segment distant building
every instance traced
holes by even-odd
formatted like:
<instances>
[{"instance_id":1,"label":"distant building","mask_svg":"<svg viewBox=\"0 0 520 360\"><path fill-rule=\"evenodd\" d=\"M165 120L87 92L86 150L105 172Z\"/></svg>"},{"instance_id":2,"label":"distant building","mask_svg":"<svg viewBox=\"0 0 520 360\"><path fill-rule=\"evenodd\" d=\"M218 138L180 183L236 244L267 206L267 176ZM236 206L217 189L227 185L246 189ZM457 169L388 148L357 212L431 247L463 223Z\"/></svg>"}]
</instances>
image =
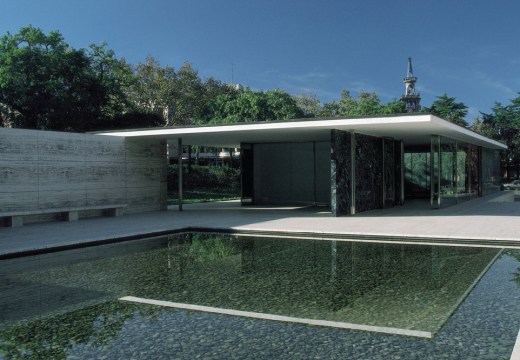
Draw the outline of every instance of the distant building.
<instances>
[{"instance_id":1,"label":"distant building","mask_svg":"<svg viewBox=\"0 0 520 360\"><path fill-rule=\"evenodd\" d=\"M418 78L413 75L412 61L411 58L408 58L408 64L407 73L403 80L405 84L405 92L402 96L400 100L404 102L406 107L406 111L410 113L419 112L421 108L420 103L420 94L416 93L415 88L415 84Z\"/></svg>"},{"instance_id":2,"label":"distant building","mask_svg":"<svg viewBox=\"0 0 520 360\"><path fill-rule=\"evenodd\" d=\"M227 85L229 86L229 87L236 91L241 91L245 90L245 87L242 85L238 83L232 83Z\"/></svg>"}]
</instances>

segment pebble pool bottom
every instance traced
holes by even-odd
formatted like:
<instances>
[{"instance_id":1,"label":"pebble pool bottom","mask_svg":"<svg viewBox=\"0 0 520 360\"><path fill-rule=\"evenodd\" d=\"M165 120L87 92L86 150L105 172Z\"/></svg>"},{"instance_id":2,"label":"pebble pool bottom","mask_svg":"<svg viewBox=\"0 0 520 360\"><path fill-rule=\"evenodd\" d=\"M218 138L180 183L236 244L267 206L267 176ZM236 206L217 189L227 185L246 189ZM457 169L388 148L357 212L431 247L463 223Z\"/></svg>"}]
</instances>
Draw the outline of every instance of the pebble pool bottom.
<instances>
[{"instance_id":1,"label":"pebble pool bottom","mask_svg":"<svg viewBox=\"0 0 520 360\"><path fill-rule=\"evenodd\" d=\"M326 240L270 238L202 233L185 233L167 236L24 257L0 261L0 359L196 359L274 359L509 359L520 327L520 250L470 247ZM121 301L127 296L274 316L334 322L364 326L375 331L363 331L282 321L276 321ZM409 331L412 336L394 335L392 331ZM380 333L379 328L390 329L390 333ZM414 334L431 334L425 338Z\"/></svg>"}]
</instances>

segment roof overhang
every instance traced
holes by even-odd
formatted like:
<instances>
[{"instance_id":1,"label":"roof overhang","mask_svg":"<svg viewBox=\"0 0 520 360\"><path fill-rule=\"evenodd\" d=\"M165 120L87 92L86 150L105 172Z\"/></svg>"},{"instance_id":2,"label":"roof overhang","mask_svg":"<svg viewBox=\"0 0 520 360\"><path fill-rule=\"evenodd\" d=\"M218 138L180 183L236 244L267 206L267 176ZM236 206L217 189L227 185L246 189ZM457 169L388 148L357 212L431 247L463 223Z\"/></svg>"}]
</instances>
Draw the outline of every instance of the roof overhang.
<instances>
[{"instance_id":1,"label":"roof overhang","mask_svg":"<svg viewBox=\"0 0 520 360\"><path fill-rule=\"evenodd\" d=\"M431 135L437 135L493 149L507 149L506 145L476 133L470 130L429 114L414 115L410 115L352 118L314 119L268 122L262 122L204 126L178 127L167 127L117 131L98 133L102 135L117 136L132 138L152 138L164 140L172 140L182 138L182 144L238 148L243 143L298 142L315 141L330 141L330 130L334 129L381 137L388 137L398 140L403 140L405 144L416 145L430 143Z\"/></svg>"}]
</instances>

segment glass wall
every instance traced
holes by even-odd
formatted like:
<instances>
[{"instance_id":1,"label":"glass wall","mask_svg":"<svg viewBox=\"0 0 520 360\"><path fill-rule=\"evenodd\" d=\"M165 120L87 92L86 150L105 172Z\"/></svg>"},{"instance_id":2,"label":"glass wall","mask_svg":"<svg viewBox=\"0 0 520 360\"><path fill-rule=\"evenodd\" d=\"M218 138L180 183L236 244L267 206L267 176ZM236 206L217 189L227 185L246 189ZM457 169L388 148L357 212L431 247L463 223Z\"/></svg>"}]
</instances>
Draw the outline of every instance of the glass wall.
<instances>
[{"instance_id":1,"label":"glass wall","mask_svg":"<svg viewBox=\"0 0 520 360\"><path fill-rule=\"evenodd\" d=\"M464 201L479 195L479 154L478 147L467 143L441 137L441 199L444 206Z\"/></svg>"},{"instance_id":2,"label":"glass wall","mask_svg":"<svg viewBox=\"0 0 520 360\"><path fill-rule=\"evenodd\" d=\"M330 159L330 142L317 143L311 142L303 143L281 143L253 144L253 161L252 171L254 175L253 188L253 204L329 204L331 188Z\"/></svg>"},{"instance_id":3,"label":"glass wall","mask_svg":"<svg viewBox=\"0 0 520 360\"><path fill-rule=\"evenodd\" d=\"M430 147L412 146L406 146L404 155L405 177L405 192L406 198L429 198L432 208L446 207L476 197L499 191L500 187L500 155L499 150L488 149L467 143L432 134Z\"/></svg>"},{"instance_id":4,"label":"glass wall","mask_svg":"<svg viewBox=\"0 0 520 360\"><path fill-rule=\"evenodd\" d=\"M442 206L451 205L457 201L457 158L457 146L456 141L441 136L440 143L440 194Z\"/></svg>"},{"instance_id":5,"label":"glass wall","mask_svg":"<svg viewBox=\"0 0 520 360\"><path fill-rule=\"evenodd\" d=\"M500 190L500 155L499 150L488 149L486 148L482 148L482 194L486 195Z\"/></svg>"},{"instance_id":6,"label":"glass wall","mask_svg":"<svg viewBox=\"0 0 520 360\"><path fill-rule=\"evenodd\" d=\"M421 147L406 147L404 155L404 165L405 187L405 198L411 199L412 198L429 198L430 194L430 149L426 146Z\"/></svg>"}]
</instances>

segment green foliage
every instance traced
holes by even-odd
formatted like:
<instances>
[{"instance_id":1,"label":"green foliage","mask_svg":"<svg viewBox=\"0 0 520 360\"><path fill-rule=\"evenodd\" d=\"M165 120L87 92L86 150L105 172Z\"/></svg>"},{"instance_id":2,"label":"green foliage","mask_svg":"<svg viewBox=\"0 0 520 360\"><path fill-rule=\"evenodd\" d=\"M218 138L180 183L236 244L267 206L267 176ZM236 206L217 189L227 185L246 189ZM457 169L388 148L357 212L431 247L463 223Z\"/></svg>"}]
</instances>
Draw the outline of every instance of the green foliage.
<instances>
[{"instance_id":1,"label":"green foliage","mask_svg":"<svg viewBox=\"0 0 520 360\"><path fill-rule=\"evenodd\" d=\"M153 57L148 56L145 63L140 63L135 66L131 67L130 81L129 86L125 89L127 97L137 111L143 113L154 113L162 117L164 116L165 109L169 109L173 107L175 96L173 83L176 77L175 70L171 67L162 67ZM165 123L163 117L163 124Z\"/></svg>"},{"instance_id":2,"label":"green foliage","mask_svg":"<svg viewBox=\"0 0 520 360\"><path fill-rule=\"evenodd\" d=\"M209 109L203 122L214 123L226 123L249 122L275 120L285 120L289 119L300 118L304 116L303 112L298 106L294 98L287 93L278 89L266 91L256 91L248 90L222 94L218 95L209 105Z\"/></svg>"},{"instance_id":3,"label":"green foliage","mask_svg":"<svg viewBox=\"0 0 520 360\"><path fill-rule=\"evenodd\" d=\"M0 92L1 116L4 122L16 127L39 129L74 131L86 131L102 129L115 113L120 113L126 106L125 97L121 90L120 81L125 70L123 64L116 60L112 51L106 49L105 45L91 45L89 49L75 50L67 44L60 33L55 31L44 34L42 30L28 26L21 29L18 34L12 35L8 33L0 39Z\"/></svg>"},{"instance_id":4,"label":"green foliage","mask_svg":"<svg viewBox=\"0 0 520 360\"><path fill-rule=\"evenodd\" d=\"M176 73L174 85L174 94L175 96L172 108L172 113L168 120L168 125L193 125L202 112L204 97L204 90L202 82L196 70L186 61Z\"/></svg>"},{"instance_id":5,"label":"green foliage","mask_svg":"<svg viewBox=\"0 0 520 360\"><path fill-rule=\"evenodd\" d=\"M107 130L122 129L130 129L152 127L157 127L162 126L164 122L163 118L160 114L153 112L149 112L137 110L133 110L131 111L116 115L104 128Z\"/></svg>"},{"instance_id":6,"label":"green foliage","mask_svg":"<svg viewBox=\"0 0 520 360\"><path fill-rule=\"evenodd\" d=\"M125 90L131 85L133 80L131 67L122 59L120 60L116 58L114 51L107 48L107 44L103 42L100 45L92 44L87 48L86 53L90 62L90 68L94 73L98 81L107 89L107 103L101 108L104 118L110 120L112 118L128 111L132 111L133 107L126 94ZM104 127L108 129L110 126Z\"/></svg>"},{"instance_id":7,"label":"green foliage","mask_svg":"<svg viewBox=\"0 0 520 360\"><path fill-rule=\"evenodd\" d=\"M237 254L239 250L234 241L227 236L216 235L210 236L202 234L194 234L188 252L189 256L193 258L197 262L203 263L220 259Z\"/></svg>"},{"instance_id":8,"label":"green foliage","mask_svg":"<svg viewBox=\"0 0 520 360\"><path fill-rule=\"evenodd\" d=\"M520 96L510 101L512 102L508 105L504 106L498 102L493 106L491 114L483 114L483 119L475 124L476 130L485 135L502 142L508 146L507 150L501 152L501 157L502 167L507 173L509 179L511 175L511 169L516 169L516 173L520 175Z\"/></svg>"},{"instance_id":9,"label":"green foliage","mask_svg":"<svg viewBox=\"0 0 520 360\"><path fill-rule=\"evenodd\" d=\"M104 90L89 67L89 60L84 51L75 50L69 47L58 32L50 32L47 36L39 29L29 26L21 29L19 33L15 35L7 34L0 39L0 102L10 111L2 113L3 117L11 115L8 120L16 127L20 127L38 129L75 130L83 124L98 121L100 114L98 103L104 104L106 100L106 95Z\"/></svg>"},{"instance_id":10,"label":"green foliage","mask_svg":"<svg viewBox=\"0 0 520 360\"><path fill-rule=\"evenodd\" d=\"M437 100L435 100L429 108L427 107L423 108L423 112L427 112L438 116L441 118L449 121L460 126L467 127L468 125L464 119L468 112L467 107L464 103L460 103L455 101L455 97L449 97L446 93L440 96L437 96Z\"/></svg>"},{"instance_id":11,"label":"green foliage","mask_svg":"<svg viewBox=\"0 0 520 360\"><path fill-rule=\"evenodd\" d=\"M347 117L379 115L388 115L405 113L405 105L400 101L395 99L387 104L382 104L376 93L370 93L362 91L358 95L357 99L351 96L349 91L343 90L340 95L340 100L327 103L321 108L320 115L322 117L332 117L343 116Z\"/></svg>"},{"instance_id":12,"label":"green foliage","mask_svg":"<svg viewBox=\"0 0 520 360\"><path fill-rule=\"evenodd\" d=\"M239 196L240 186L240 169L235 168L228 165L208 165L204 166L200 165L192 165L189 174L185 168L184 171L186 175L183 178L183 186L186 191L194 191L198 189L214 189L219 190L224 194L235 194L235 196ZM170 165L168 168L168 192L171 193L176 192L179 186L178 179L178 165Z\"/></svg>"},{"instance_id":13,"label":"green foliage","mask_svg":"<svg viewBox=\"0 0 520 360\"><path fill-rule=\"evenodd\" d=\"M127 89L127 94L134 107L141 112L158 114L163 118L163 125L174 126L191 125L203 119L211 118L211 112L208 105L217 95L232 93L232 88L211 77L203 82L196 71L189 62L185 62L177 71L171 66L162 67L153 57L148 56L145 63L140 63L132 68L133 81Z\"/></svg>"},{"instance_id":14,"label":"green foliage","mask_svg":"<svg viewBox=\"0 0 520 360\"><path fill-rule=\"evenodd\" d=\"M406 113L406 106L404 102L399 100L400 99L393 99L388 103L384 105L383 114L401 114Z\"/></svg>"},{"instance_id":15,"label":"green foliage","mask_svg":"<svg viewBox=\"0 0 520 360\"><path fill-rule=\"evenodd\" d=\"M71 131L90 131L167 125L171 126L231 123L322 117L349 117L398 114L406 113L404 103L395 98L384 105L376 93L361 91L355 99L349 91L343 90L339 99L322 104L314 95L293 96L279 89L263 91L240 90L211 77L203 81L190 63L186 62L178 69L168 66L162 66L150 55L145 62L133 66L120 59L103 43L99 45L92 44L86 49L77 50L68 45L61 34L56 31L46 34L41 30L28 25L14 35L8 33L0 38L0 126L10 126L26 128ZM497 104L492 113L474 122L472 127L475 131L504 141L510 148L508 156L517 159L520 143L518 138L520 97L515 99L507 107ZM468 113L466 105L443 93L430 106L422 109L461 126L467 126L464 117Z\"/></svg>"},{"instance_id":16,"label":"green foliage","mask_svg":"<svg viewBox=\"0 0 520 360\"><path fill-rule=\"evenodd\" d=\"M114 301L110 301L50 317L39 319L8 328L0 330L0 358L2 354L7 359L67 359L68 350L73 348L77 344L91 345L97 347L105 346L118 337L123 326L127 320L139 314L146 315L147 309L142 309L135 305Z\"/></svg>"},{"instance_id":17,"label":"green foliage","mask_svg":"<svg viewBox=\"0 0 520 360\"><path fill-rule=\"evenodd\" d=\"M322 109L322 106L316 95L311 95L301 94L298 96L293 97L294 100L303 113L304 118L312 118L319 117Z\"/></svg>"},{"instance_id":18,"label":"green foliage","mask_svg":"<svg viewBox=\"0 0 520 360\"><path fill-rule=\"evenodd\" d=\"M183 181L184 199L186 203L195 202L214 201L232 199L240 197L240 170L228 165L209 165L205 166L197 165L192 165L189 173L185 167L184 172ZM167 178L167 185L169 196L173 198L177 196L178 188L178 165L170 165L168 169Z\"/></svg>"},{"instance_id":19,"label":"green foliage","mask_svg":"<svg viewBox=\"0 0 520 360\"><path fill-rule=\"evenodd\" d=\"M504 256L505 255L512 257L518 261L520 264L520 252L517 250L508 250L504 252ZM517 272L512 273L513 279L517 284L520 288L520 267L518 267L516 271Z\"/></svg>"}]
</instances>

